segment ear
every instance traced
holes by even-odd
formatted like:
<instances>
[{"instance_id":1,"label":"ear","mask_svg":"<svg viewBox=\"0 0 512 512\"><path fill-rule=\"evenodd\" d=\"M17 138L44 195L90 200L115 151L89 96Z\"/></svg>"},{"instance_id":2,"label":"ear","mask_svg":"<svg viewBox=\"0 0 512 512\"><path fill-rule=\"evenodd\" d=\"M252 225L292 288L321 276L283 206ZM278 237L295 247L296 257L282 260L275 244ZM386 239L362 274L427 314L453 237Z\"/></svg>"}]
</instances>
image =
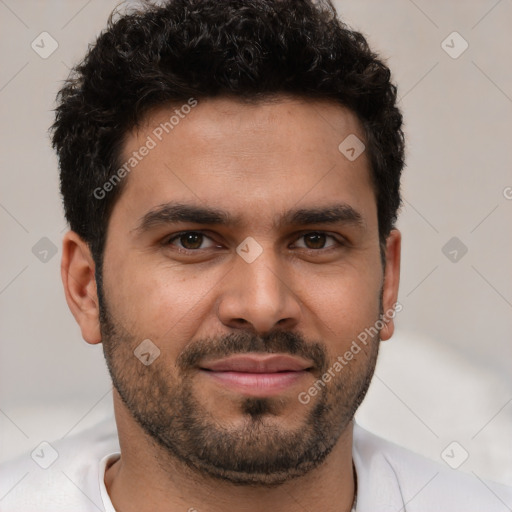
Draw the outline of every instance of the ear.
<instances>
[{"instance_id":1,"label":"ear","mask_svg":"<svg viewBox=\"0 0 512 512\"><path fill-rule=\"evenodd\" d=\"M402 307L399 303L397 306L400 272L401 234L399 230L393 228L386 240L384 280L382 301L383 311L383 320L385 324L380 333L380 339L384 341L388 340L393 335L394 329L394 317L397 312L401 311Z\"/></svg>"},{"instance_id":2,"label":"ear","mask_svg":"<svg viewBox=\"0 0 512 512\"><path fill-rule=\"evenodd\" d=\"M70 231L64 236L63 243L61 269L61 276L68 306L80 327L84 340L92 345L101 342L98 301L95 277L95 265L88 245L76 232Z\"/></svg>"}]
</instances>

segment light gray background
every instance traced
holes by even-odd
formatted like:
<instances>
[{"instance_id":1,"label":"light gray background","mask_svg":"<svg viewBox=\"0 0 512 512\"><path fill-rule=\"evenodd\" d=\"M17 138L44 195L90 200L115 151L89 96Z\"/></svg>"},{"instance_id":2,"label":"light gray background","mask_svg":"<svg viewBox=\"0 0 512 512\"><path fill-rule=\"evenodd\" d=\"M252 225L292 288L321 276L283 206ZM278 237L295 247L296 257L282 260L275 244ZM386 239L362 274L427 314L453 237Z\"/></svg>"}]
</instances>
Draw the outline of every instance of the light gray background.
<instances>
[{"instance_id":1,"label":"light gray background","mask_svg":"<svg viewBox=\"0 0 512 512\"><path fill-rule=\"evenodd\" d=\"M459 469L512 485L512 343L512 229L512 145L510 139L512 115L512 37L510 29L512 2L508 0L443 1L409 0L370 1L337 1L338 10L347 23L363 32L390 65L399 88L408 141L408 164L403 177L404 206L399 223L404 241L398 329L394 338L383 344L381 358L368 397L358 413L358 421L368 429L443 463L442 452L453 440L458 443L449 455L457 463L467 452L469 457ZM0 69L1 153L0 223L1 227L0 309L0 461L33 449L43 440L50 441L78 431L111 413L110 384L100 348L86 345L65 303L59 274L60 240L66 227L59 198L57 164L46 133L53 119L54 96L69 71L103 27L116 2L100 0L33 1L0 0L0 37L3 57ZM58 42L58 49L44 60L30 46L44 30ZM456 60L447 54L441 43L455 30L470 44ZM441 250L453 236L457 237L469 251L454 263ZM31 249L45 236L59 251L43 263ZM452 52L461 48L458 37L446 40Z\"/></svg>"}]
</instances>

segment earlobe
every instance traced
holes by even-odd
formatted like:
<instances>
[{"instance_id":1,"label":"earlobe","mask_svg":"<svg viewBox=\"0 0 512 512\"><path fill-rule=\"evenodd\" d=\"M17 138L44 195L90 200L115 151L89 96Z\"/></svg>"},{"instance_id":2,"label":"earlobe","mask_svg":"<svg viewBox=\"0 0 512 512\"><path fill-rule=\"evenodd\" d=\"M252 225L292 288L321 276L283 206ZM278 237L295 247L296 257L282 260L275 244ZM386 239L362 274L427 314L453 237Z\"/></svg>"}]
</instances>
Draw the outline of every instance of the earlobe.
<instances>
[{"instance_id":1,"label":"earlobe","mask_svg":"<svg viewBox=\"0 0 512 512\"><path fill-rule=\"evenodd\" d=\"M88 245L76 232L70 231L64 235L61 266L61 275L67 302L70 309L82 332L82 336L86 342L93 344L101 342L101 333L100 329L98 300L95 276L95 265Z\"/></svg>"},{"instance_id":2,"label":"earlobe","mask_svg":"<svg viewBox=\"0 0 512 512\"><path fill-rule=\"evenodd\" d=\"M383 295L382 299L383 307L383 320L385 324L380 333L380 339L384 341L388 340L393 335L394 329L394 317L402 308L401 304L397 306L399 285L400 269L401 241L401 234L399 230L393 228L386 240L386 265L384 273Z\"/></svg>"}]
</instances>

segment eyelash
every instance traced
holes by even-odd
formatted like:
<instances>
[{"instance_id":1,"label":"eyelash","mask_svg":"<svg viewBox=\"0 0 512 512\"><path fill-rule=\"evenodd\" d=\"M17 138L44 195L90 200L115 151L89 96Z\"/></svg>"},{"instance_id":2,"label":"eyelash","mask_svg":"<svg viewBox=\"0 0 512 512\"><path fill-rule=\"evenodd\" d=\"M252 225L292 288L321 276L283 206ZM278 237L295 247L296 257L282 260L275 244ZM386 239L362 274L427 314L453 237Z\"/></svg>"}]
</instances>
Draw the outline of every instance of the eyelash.
<instances>
[{"instance_id":1,"label":"eyelash","mask_svg":"<svg viewBox=\"0 0 512 512\"><path fill-rule=\"evenodd\" d=\"M296 240L303 238L308 235L316 234L325 235L326 237L326 243L329 238L333 240L336 244L323 248L317 249L313 249L305 247L301 247L302 250L309 252L316 252L332 250L338 248L343 247L347 245L345 241L337 238L337 237L324 231L308 231L302 233ZM178 240L183 236L189 234L199 234L213 242L215 242L212 238L202 231L182 231L164 239L162 245L167 246L172 245L172 241ZM176 247L179 252L184 253L197 253L206 250L210 248L202 249L188 249L181 247Z\"/></svg>"}]
</instances>

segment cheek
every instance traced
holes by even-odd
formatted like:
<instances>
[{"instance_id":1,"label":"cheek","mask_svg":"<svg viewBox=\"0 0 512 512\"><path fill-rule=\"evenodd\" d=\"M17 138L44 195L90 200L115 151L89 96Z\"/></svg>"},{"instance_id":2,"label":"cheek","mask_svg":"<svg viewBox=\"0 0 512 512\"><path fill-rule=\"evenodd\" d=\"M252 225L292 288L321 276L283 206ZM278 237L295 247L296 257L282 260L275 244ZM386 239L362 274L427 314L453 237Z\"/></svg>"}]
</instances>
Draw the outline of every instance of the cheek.
<instances>
[{"instance_id":1,"label":"cheek","mask_svg":"<svg viewBox=\"0 0 512 512\"><path fill-rule=\"evenodd\" d=\"M116 319L129 332L142 340L148 338L161 348L169 349L177 355L195 334L201 323L200 318L206 314L207 307L213 307L211 298L215 292L215 285L222 275L215 272L187 272L186 276L175 267L165 264L150 265L132 258L131 262L124 262L116 266L111 266L105 285L109 292L107 298L109 308Z\"/></svg>"},{"instance_id":2,"label":"cheek","mask_svg":"<svg viewBox=\"0 0 512 512\"><path fill-rule=\"evenodd\" d=\"M313 331L319 334L329 344L329 351L333 357L344 353L351 344L361 333L375 325L380 313L380 295L382 283L382 275L377 272L365 272L359 269L353 268L349 270L345 268L328 276L321 280L317 280L314 286L310 286L303 306L312 314Z\"/></svg>"}]
</instances>

